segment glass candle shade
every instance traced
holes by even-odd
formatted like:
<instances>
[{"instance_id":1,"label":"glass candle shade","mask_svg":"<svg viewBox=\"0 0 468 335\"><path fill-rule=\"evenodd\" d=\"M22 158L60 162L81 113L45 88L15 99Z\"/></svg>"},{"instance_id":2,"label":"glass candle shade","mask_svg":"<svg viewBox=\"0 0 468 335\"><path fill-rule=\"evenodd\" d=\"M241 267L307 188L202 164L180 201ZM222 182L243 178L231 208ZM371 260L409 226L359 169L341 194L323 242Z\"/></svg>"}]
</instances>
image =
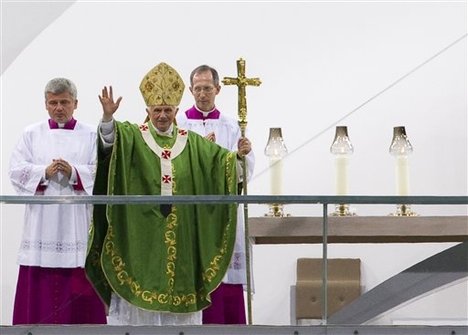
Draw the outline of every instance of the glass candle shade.
<instances>
[{"instance_id":1,"label":"glass candle shade","mask_svg":"<svg viewBox=\"0 0 468 335\"><path fill-rule=\"evenodd\" d=\"M409 163L408 156L412 154L413 148L407 136L406 131L404 126L398 126L393 128L393 137L389 148L389 152L395 159L395 178L396 194L402 196L406 196L410 193ZM411 211L410 206L406 204L401 204L397 206L396 216L412 216L417 215Z\"/></svg>"},{"instance_id":2,"label":"glass candle shade","mask_svg":"<svg viewBox=\"0 0 468 335\"><path fill-rule=\"evenodd\" d=\"M348 131L346 126L337 126L336 128L335 137L329 151L335 156L335 189L336 195L347 195L349 191L348 173L349 159L354 152L354 148L348 136ZM339 216L345 216L352 215L349 210L349 205L345 204L336 205L335 211L332 215Z\"/></svg>"},{"instance_id":3,"label":"glass candle shade","mask_svg":"<svg viewBox=\"0 0 468 335\"><path fill-rule=\"evenodd\" d=\"M287 155L288 151L283 139L281 128L270 128L269 137L267 144L264 151L265 155L269 158L270 182L270 191L272 195L281 195L283 191L282 189L283 183L283 158ZM283 204L269 204L269 216L283 216Z\"/></svg>"}]
</instances>

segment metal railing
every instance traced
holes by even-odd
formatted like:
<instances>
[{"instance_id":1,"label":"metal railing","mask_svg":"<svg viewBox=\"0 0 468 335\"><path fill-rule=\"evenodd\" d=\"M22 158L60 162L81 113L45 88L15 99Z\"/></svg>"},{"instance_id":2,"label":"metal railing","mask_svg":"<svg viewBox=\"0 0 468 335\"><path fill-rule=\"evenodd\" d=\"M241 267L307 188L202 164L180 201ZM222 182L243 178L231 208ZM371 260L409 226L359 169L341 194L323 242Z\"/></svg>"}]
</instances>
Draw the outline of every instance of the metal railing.
<instances>
[{"instance_id":1,"label":"metal railing","mask_svg":"<svg viewBox=\"0 0 468 335\"><path fill-rule=\"evenodd\" d=\"M286 195L282 196L260 195L240 195L236 196L220 195L184 195L176 196L140 195L118 195L70 196L16 196L0 195L0 204L107 204L111 205L128 204L222 204L230 203L247 204L318 204L324 206L322 215L323 223L322 277L322 321L325 326L328 318L327 278L328 268L328 253L327 249L328 243L328 205L343 204L374 204L387 205L391 204L432 205L468 205L468 196L310 196Z\"/></svg>"},{"instance_id":2,"label":"metal railing","mask_svg":"<svg viewBox=\"0 0 468 335\"><path fill-rule=\"evenodd\" d=\"M138 195L118 195L70 196L30 196L0 195L0 203L9 204L109 204L124 204L129 203L140 204L159 203L157 204L198 203L229 203L266 204L274 203L291 204L321 204L325 205L346 203L347 204L403 204L426 205L436 204L439 205L468 205L468 196L324 196L316 195L312 196L304 195L303 196L293 195L274 196L268 195L240 195L236 196L220 195L182 195L178 196Z\"/></svg>"}]
</instances>

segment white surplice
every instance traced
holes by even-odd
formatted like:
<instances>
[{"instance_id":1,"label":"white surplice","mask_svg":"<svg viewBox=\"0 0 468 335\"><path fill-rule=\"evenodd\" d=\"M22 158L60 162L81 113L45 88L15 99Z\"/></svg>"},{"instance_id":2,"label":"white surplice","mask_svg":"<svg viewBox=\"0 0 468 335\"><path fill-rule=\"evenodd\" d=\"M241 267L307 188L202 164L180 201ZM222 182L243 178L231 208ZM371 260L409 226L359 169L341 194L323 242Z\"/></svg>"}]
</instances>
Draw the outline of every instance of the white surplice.
<instances>
[{"instance_id":1,"label":"white surplice","mask_svg":"<svg viewBox=\"0 0 468 335\"><path fill-rule=\"evenodd\" d=\"M211 132L215 133L216 143L225 148L231 151L237 151L238 142L241 137L241 132L237 121L231 118L224 116L221 112L218 119L188 119L185 113L178 112L177 117L177 125L181 128L193 131L202 136L206 136ZM229 284L247 284L246 275L245 248L245 233L243 204L238 207L238 218L235 245L232 259L228 270L223 282ZM253 174L255 162L255 157L252 149L246 157L247 180L249 180Z\"/></svg>"},{"instance_id":2,"label":"white surplice","mask_svg":"<svg viewBox=\"0 0 468 335\"><path fill-rule=\"evenodd\" d=\"M73 130L59 129L50 129L48 122L44 121L27 127L21 137L11 156L9 175L14 188L18 195L51 195L92 195L93 186L96 169L96 128L77 122ZM69 268L84 267L92 205L76 204L60 204L43 205L36 204L25 206L25 216L23 234L18 259L20 265L60 268ZM83 190L74 190L73 182L60 173L49 180L45 181L45 169L53 160L61 158L67 161L75 170L83 186ZM46 188L38 192L38 185L42 185Z\"/></svg>"},{"instance_id":3,"label":"white surplice","mask_svg":"<svg viewBox=\"0 0 468 335\"><path fill-rule=\"evenodd\" d=\"M109 308L109 312L107 320L108 325L133 325L140 326L144 325L163 326L186 325L202 325L202 313L201 311L189 313L179 313L163 312L144 310L136 307L114 293L111 294L111 302Z\"/></svg>"}]
</instances>

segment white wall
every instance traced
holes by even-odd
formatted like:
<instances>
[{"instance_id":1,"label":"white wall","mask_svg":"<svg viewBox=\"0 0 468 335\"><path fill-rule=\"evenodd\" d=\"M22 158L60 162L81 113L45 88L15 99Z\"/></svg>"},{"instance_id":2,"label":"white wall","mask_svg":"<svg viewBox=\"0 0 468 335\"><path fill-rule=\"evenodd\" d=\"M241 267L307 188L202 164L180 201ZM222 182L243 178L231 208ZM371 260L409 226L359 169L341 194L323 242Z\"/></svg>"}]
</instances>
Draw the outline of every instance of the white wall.
<instances>
[{"instance_id":1,"label":"white wall","mask_svg":"<svg viewBox=\"0 0 468 335\"><path fill-rule=\"evenodd\" d=\"M262 78L262 86L247 89L249 132L257 159L256 174L249 187L250 194L269 194L268 163L263 153L270 127L281 127L290 154L284 161L284 194L333 195L333 161L329 149L336 125L346 125L355 148L350 167L350 193L357 195L394 195L394 162L388 151L394 126L404 125L415 150L410 161L412 195L467 195L467 124L466 37L393 86L389 86L466 34L466 1L452 2L253 2L210 3L194 2L76 2L37 36L2 74L1 107L1 195L14 194L7 175L9 155L25 125L46 118L43 102L43 86L52 77L63 76L73 79L79 88L79 108L75 115L81 121L97 124L101 114L97 97L104 85L112 84L117 95L124 96L117 118L139 122L144 120L144 105L138 89L141 78L150 68L161 61L171 64L187 79L192 68L204 62L216 67L222 76L236 76L236 61L240 56L247 60L247 76ZM297 257L321 257L321 246L254 246L255 279L254 320L256 324L289 324L289 286L295 282L295 262ZM360 257L363 262L363 284L367 290L416 262L451 245L447 244L397 245L330 245L330 257ZM10 324L17 272L15 257L21 236L23 207L19 205L1 205L1 324ZM404 317L466 320L468 284L465 280L457 285L410 304L375 321L379 323L391 323ZM224 87L217 101L218 108L236 118L237 94L235 87ZM412 206L420 215L439 214L467 214L466 206ZM393 206L356 206L359 215L385 215L394 210ZM293 215L321 215L320 206L286 206L286 211ZM251 216L262 216L267 210L266 206L252 205L249 212ZM187 89L181 105L182 109L193 104ZM348 114L383 90L382 94L343 119ZM422 309L421 306L445 307Z\"/></svg>"}]
</instances>

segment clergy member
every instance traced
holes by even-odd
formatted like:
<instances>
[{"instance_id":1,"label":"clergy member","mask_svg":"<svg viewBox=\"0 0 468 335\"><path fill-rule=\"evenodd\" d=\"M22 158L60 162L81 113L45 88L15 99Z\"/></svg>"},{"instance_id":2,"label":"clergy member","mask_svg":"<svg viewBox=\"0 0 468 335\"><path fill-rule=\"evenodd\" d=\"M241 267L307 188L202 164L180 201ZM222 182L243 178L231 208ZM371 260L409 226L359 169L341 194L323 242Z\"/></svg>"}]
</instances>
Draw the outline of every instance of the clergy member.
<instances>
[{"instance_id":1,"label":"clergy member","mask_svg":"<svg viewBox=\"0 0 468 335\"><path fill-rule=\"evenodd\" d=\"M201 324L201 310L210 305L212 292L216 289L225 275L233 253L236 228L236 204L184 204L162 205L156 203L95 206L90 248L86 264L87 273L105 302L110 305L109 316L112 323L123 324L168 325ZM225 149L190 131L177 127L174 122L184 88L184 83L175 69L164 63L160 63L148 72L141 82L140 89L147 107L147 122L140 125L114 120L113 115L120 105L121 97L114 101L112 89L105 87L99 97L103 108L102 120L99 126L101 139L98 150L98 168L95 187L95 194L124 195L184 195L235 194L238 180L236 153ZM250 143L244 140L239 147L240 154L247 154L250 150Z\"/></svg>"},{"instance_id":2,"label":"clergy member","mask_svg":"<svg viewBox=\"0 0 468 335\"><path fill-rule=\"evenodd\" d=\"M195 103L191 108L177 116L177 124L182 128L191 130L201 135L227 149L233 151L237 150L238 143L241 139L241 131L237 121L220 112L215 104L215 100L221 89L217 70L207 65L200 65L191 72L190 79L190 91L194 97ZM228 271L221 284L212 295L212 303L209 308L203 310L203 324L246 324L246 318L244 298L244 289L247 283L246 274L245 236L244 229L244 220L242 208L239 206L235 248ZM246 157L247 171L248 177L252 177L255 161L254 153L251 151Z\"/></svg>"},{"instance_id":3,"label":"clergy member","mask_svg":"<svg viewBox=\"0 0 468 335\"><path fill-rule=\"evenodd\" d=\"M84 271L91 206L84 204L30 204L25 206L25 219L22 239L18 257L19 271L13 316L13 324L106 324L105 307L87 279ZM55 78L48 82L45 88L45 106L50 118L26 128L11 156L9 175L15 191L20 195L52 196L71 195L91 195L92 191L96 167L96 129L78 121L72 117L78 105L76 85L66 78Z\"/></svg>"}]
</instances>

